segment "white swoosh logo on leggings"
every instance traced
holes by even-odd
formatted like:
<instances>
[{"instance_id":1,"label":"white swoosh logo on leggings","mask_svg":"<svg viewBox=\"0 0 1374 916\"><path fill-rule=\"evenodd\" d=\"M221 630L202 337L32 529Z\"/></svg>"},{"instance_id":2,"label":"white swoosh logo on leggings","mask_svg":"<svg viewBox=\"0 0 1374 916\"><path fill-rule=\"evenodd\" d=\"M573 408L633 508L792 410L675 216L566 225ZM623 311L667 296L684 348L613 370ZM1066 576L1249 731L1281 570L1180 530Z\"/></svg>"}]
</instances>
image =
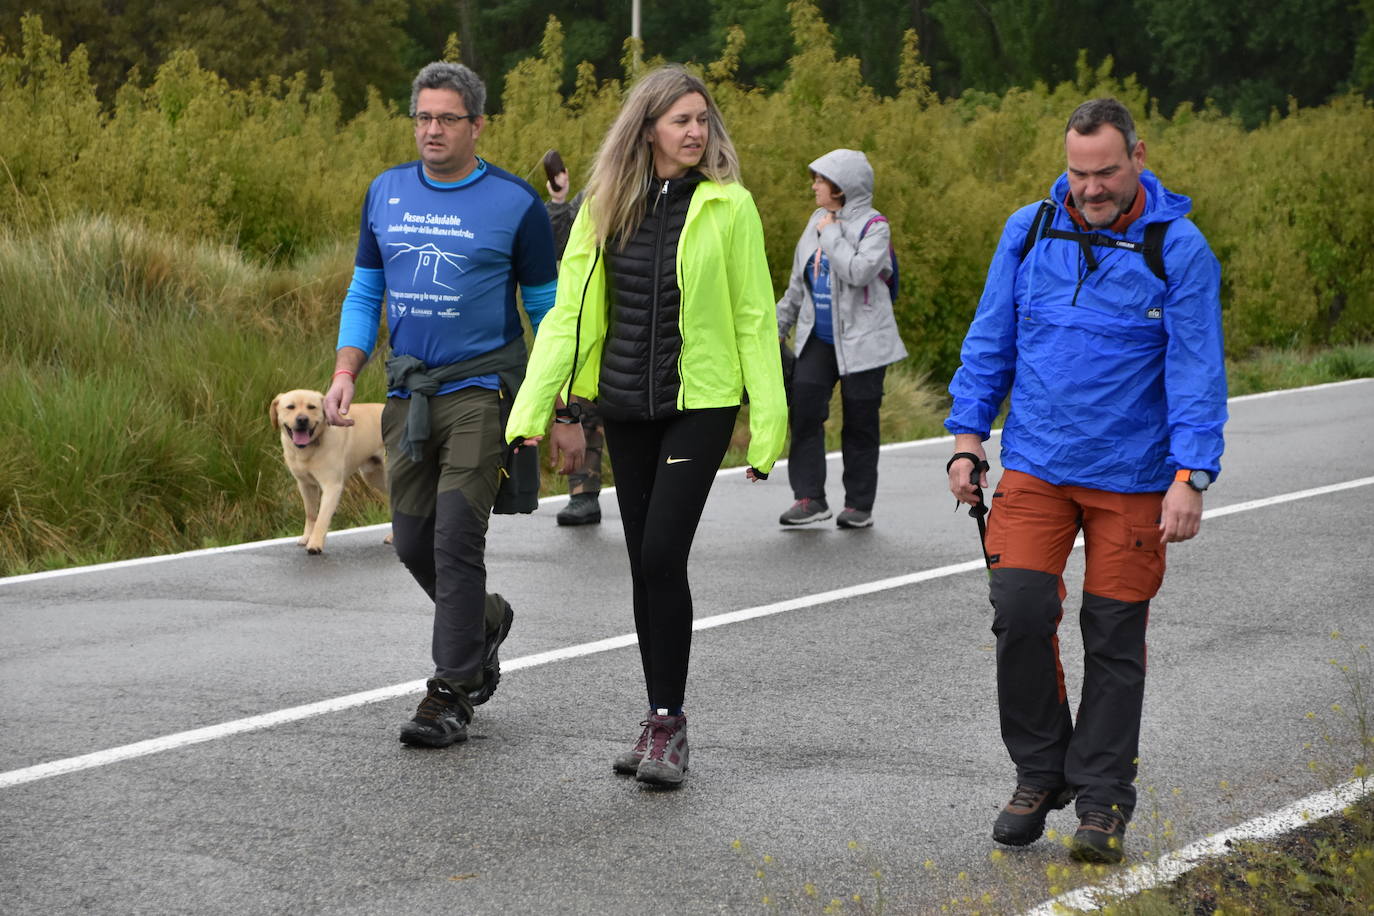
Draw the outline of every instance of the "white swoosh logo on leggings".
<instances>
[{"instance_id":1,"label":"white swoosh logo on leggings","mask_svg":"<svg viewBox=\"0 0 1374 916\"><path fill-rule=\"evenodd\" d=\"M666 460L665 464L673 464L693 460L690 458L675 458L670 456Z\"/></svg>"}]
</instances>

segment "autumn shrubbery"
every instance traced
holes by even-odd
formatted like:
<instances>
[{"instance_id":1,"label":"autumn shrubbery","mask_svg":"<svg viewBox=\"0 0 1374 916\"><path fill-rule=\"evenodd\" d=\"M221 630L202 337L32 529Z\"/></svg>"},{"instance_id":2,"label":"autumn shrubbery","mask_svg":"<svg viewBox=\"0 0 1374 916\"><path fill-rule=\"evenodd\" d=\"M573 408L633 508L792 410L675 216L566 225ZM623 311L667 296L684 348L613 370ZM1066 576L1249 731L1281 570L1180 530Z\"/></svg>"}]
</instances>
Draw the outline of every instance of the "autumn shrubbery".
<instances>
[{"instance_id":1,"label":"autumn shrubbery","mask_svg":"<svg viewBox=\"0 0 1374 916\"><path fill-rule=\"evenodd\" d=\"M0 436L14 445L0 467L0 573L290 532L298 523L265 417L273 393L326 379L364 190L376 172L416 155L402 101L373 98L360 115L344 120L328 80L313 92L303 77L236 90L182 53L145 79L134 74L107 110L96 100L83 50L63 49L30 17L18 47L0 47ZM1211 110L1159 113L1136 83L1082 62L1072 84L942 100L933 94L912 33L904 38L898 94L880 97L863 83L856 60L836 58L829 29L808 0L791 5L795 54L783 88L766 94L733 81L744 34L734 30L720 59L701 68L723 108L763 220L776 289L784 285L797 235L813 205L806 163L836 146L863 149L878 173L875 203L891 220L903 275L897 316L913 358L891 376L924 404L949 378L1003 220L1016 207L1043 197L1062 166L1062 130L1067 113L1085 97L1116 94L1136 112L1151 164L1170 187L1195 198L1195 219L1222 260L1227 347L1235 358L1263 348L1325 346L1374 338L1374 201L1360 186L1374 155L1374 107L1355 97L1278 116L1253 132ZM507 73L503 114L489 118L482 155L542 188L541 156L559 147L579 188L623 94L624 80L602 80L584 64L570 96L561 92L562 28L550 19L539 54ZM364 374L365 397L381 397L375 372ZM912 432L933 426L923 412Z\"/></svg>"},{"instance_id":2,"label":"autumn shrubbery","mask_svg":"<svg viewBox=\"0 0 1374 916\"><path fill-rule=\"evenodd\" d=\"M744 36L734 31L720 60L704 65L742 155L745 176L763 215L775 280L781 286L798 230L812 206L805 163L830 149L843 146L865 150L878 172L876 202L893 224L904 284L900 319L915 360L938 376L950 372L1001 224L1015 207L1042 197L1062 167L1061 138L1066 113L1086 97L1113 93L1135 110L1152 165L1170 187L1194 197L1196 219L1222 260L1228 349L1235 356L1263 347L1321 344L1368 339L1374 330L1374 199L1351 190L1374 156L1374 108L1356 96L1286 114L1251 132L1213 111L1157 112L1138 84L1082 62L1074 83L949 100L935 98L912 34L906 35L898 95L881 98L863 83L856 60L836 58L831 33L812 4L793 3L794 58L783 89L767 95L732 82ZM228 243L254 258L286 263L353 233L365 184L382 167L414 157L403 106L374 96L365 111L345 122L329 84L308 92L304 76L236 91L185 53L170 60L144 85L131 79L109 111L101 111L80 48L66 55L32 18L26 21L22 46L0 54L0 122L25 127L0 132L0 157L8 190L0 195L0 220L26 231L75 214L111 214L189 239ZM489 159L541 186L540 156L551 146L561 149L579 187L623 92L623 80L601 80L585 65L570 96L561 93L562 28L551 19L538 57L524 61L506 77L505 114L491 118L481 149Z\"/></svg>"}]
</instances>

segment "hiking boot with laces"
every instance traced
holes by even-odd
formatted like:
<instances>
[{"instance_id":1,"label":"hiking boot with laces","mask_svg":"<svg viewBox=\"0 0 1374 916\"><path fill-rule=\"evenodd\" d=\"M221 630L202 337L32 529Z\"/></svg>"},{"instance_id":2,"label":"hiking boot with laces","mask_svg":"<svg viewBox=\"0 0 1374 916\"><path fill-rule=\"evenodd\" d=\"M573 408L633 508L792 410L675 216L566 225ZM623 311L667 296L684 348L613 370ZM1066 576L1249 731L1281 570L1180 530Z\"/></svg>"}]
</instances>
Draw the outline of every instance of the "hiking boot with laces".
<instances>
[{"instance_id":1,"label":"hiking boot with laces","mask_svg":"<svg viewBox=\"0 0 1374 916\"><path fill-rule=\"evenodd\" d=\"M1070 849L1070 857L1084 863L1117 864L1124 860L1124 843L1125 821L1119 814L1094 810L1082 812L1080 816L1080 825L1073 837Z\"/></svg>"},{"instance_id":2,"label":"hiking boot with laces","mask_svg":"<svg viewBox=\"0 0 1374 916\"><path fill-rule=\"evenodd\" d=\"M832 514L825 499L805 498L800 498L780 516L779 521L781 525L802 525L831 518Z\"/></svg>"},{"instance_id":3,"label":"hiking boot with laces","mask_svg":"<svg viewBox=\"0 0 1374 916\"><path fill-rule=\"evenodd\" d=\"M639 765L645 754L648 747L652 728L649 721L645 720L640 723L642 730L635 744L628 750L618 755L613 762L614 771L623 775L636 775Z\"/></svg>"},{"instance_id":4,"label":"hiking boot with laces","mask_svg":"<svg viewBox=\"0 0 1374 916\"><path fill-rule=\"evenodd\" d=\"M467 727L469 716L458 693L441 680L435 678L427 681L427 694L421 701L414 717L401 728L399 740L409 746L441 748L467 740Z\"/></svg>"},{"instance_id":5,"label":"hiking boot with laces","mask_svg":"<svg viewBox=\"0 0 1374 916\"><path fill-rule=\"evenodd\" d=\"M486 637L482 667L483 673L483 683L481 687L468 692L468 698L473 706L480 705L488 701L496 690L500 680L499 648L509 633L513 620L513 610L509 603L497 596L504 606L501 624L497 632Z\"/></svg>"},{"instance_id":6,"label":"hiking boot with laces","mask_svg":"<svg viewBox=\"0 0 1374 916\"><path fill-rule=\"evenodd\" d=\"M852 529L867 528L873 525L872 512L849 507L845 507L836 519L837 526L841 528Z\"/></svg>"},{"instance_id":7,"label":"hiking boot with laces","mask_svg":"<svg viewBox=\"0 0 1374 916\"><path fill-rule=\"evenodd\" d=\"M688 763L688 752L685 715L674 716L653 714L648 719L646 749L636 771L637 781L664 787L677 787L683 782Z\"/></svg>"},{"instance_id":8,"label":"hiking boot with laces","mask_svg":"<svg viewBox=\"0 0 1374 916\"><path fill-rule=\"evenodd\" d=\"M1065 787L1054 789L1044 789L1034 786L1018 784L1011 799L998 815L994 823L993 840L1006 845L1023 846L1035 842L1043 833L1048 812L1064 808L1073 797L1072 790Z\"/></svg>"},{"instance_id":9,"label":"hiking boot with laces","mask_svg":"<svg viewBox=\"0 0 1374 916\"><path fill-rule=\"evenodd\" d=\"M561 526L575 526L597 524L601 523L601 511L597 493L583 492L571 496L568 503L556 516L556 523Z\"/></svg>"}]
</instances>

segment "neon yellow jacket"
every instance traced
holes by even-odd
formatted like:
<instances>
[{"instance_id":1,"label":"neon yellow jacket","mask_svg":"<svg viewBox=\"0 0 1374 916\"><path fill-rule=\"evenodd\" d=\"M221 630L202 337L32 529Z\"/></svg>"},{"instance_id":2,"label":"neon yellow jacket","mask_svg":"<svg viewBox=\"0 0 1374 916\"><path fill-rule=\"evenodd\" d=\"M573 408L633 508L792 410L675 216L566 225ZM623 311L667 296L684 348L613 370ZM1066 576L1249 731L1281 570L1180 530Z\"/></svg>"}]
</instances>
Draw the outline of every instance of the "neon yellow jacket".
<instances>
[{"instance_id":1,"label":"neon yellow jacket","mask_svg":"<svg viewBox=\"0 0 1374 916\"><path fill-rule=\"evenodd\" d=\"M739 183L721 184L707 180L696 187L678 244L676 270L681 299L679 325L681 340L679 410L739 406L743 389L748 390L750 441L746 460L757 470L768 473L782 450L788 423L771 279L764 250L762 226L751 194ZM541 321L525 377L506 426L507 440L545 434L556 393L567 399L576 346L576 377L572 380L571 393L589 399L597 398L603 346L608 328L610 302L604 253L595 243L589 201L581 207L562 259L555 306Z\"/></svg>"}]
</instances>

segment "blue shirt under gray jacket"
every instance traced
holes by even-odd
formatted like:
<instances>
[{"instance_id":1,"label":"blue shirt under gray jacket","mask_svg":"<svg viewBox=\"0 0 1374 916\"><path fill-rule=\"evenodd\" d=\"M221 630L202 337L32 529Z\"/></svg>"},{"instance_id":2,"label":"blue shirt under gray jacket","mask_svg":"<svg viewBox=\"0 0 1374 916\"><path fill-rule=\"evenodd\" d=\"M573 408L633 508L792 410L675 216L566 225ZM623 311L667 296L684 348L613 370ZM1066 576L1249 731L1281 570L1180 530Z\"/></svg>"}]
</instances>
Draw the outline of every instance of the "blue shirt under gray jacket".
<instances>
[{"instance_id":1,"label":"blue shirt under gray jacket","mask_svg":"<svg viewBox=\"0 0 1374 916\"><path fill-rule=\"evenodd\" d=\"M953 434L971 433L986 437L1008 391L1012 401L1002 434L1001 464L1058 485L1076 485L1123 493L1166 491L1180 467L1219 473L1227 399L1219 294L1220 266L1200 231L1184 216L1192 208L1188 197L1168 191L1150 171L1140 176L1146 200L1144 213L1123 234L1096 231L1141 242L1148 223L1169 219L1163 255L1168 281L1157 278L1139 252L1100 246L1092 248L1100 267L1091 272L1077 242L1042 236L1022 261L1019 254L1040 203L1019 209L1005 224L978 308L963 345L960 365L949 387L954 402L944 427ZM1057 204L1051 225L1057 229L1077 231L1063 203L1069 193L1067 173L1056 181L1049 195Z\"/></svg>"}]
</instances>

